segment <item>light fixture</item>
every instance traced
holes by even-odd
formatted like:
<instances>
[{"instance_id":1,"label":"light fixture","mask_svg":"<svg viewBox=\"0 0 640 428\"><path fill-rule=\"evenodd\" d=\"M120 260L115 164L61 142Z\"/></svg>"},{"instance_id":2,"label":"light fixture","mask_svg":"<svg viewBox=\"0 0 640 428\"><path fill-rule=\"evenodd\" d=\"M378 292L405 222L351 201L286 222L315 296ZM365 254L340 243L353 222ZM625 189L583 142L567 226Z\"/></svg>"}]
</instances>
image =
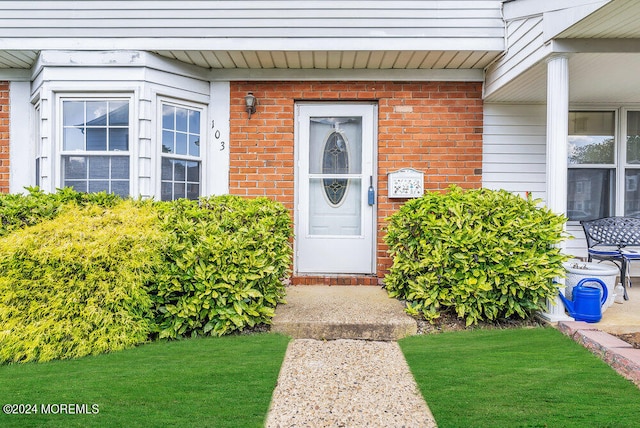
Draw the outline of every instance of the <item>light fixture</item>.
<instances>
[{"instance_id":1,"label":"light fixture","mask_svg":"<svg viewBox=\"0 0 640 428\"><path fill-rule=\"evenodd\" d=\"M248 92L246 96L244 97L245 103L245 110L247 111L249 119L250 119L252 114L256 112L257 99L256 98L253 94L252 92Z\"/></svg>"}]
</instances>

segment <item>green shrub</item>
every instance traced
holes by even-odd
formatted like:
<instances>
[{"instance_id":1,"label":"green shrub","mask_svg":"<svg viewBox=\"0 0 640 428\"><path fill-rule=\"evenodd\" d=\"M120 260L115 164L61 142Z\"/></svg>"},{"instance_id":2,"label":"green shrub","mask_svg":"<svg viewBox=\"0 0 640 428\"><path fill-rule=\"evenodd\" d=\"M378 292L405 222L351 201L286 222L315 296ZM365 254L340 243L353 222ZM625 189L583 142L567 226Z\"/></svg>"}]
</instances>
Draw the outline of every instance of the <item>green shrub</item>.
<instances>
[{"instance_id":1,"label":"green shrub","mask_svg":"<svg viewBox=\"0 0 640 428\"><path fill-rule=\"evenodd\" d=\"M164 229L172 233L174 239L165 252L165 265L152 290L157 318L159 338L174 338L182 336L220 335L270 321L274 314L275 306L282 301L284 294L283 278L287 276L291 261L291 223L288 211L280 204L265 198L245 199L234 196L223 196L195 201L182 200L159 204Z\"/></svg>"},{"instance_id":2,"label":"green shrub","mask_svg":"<svg viewBox=\"0 0 640 428\"><path fill-rule=\"evenodd\" d=\"M4 236L13 231L22 227L34 225L44 220L53 218L59 214L65 204L74 203L81 206L88 205L96 205L106 207L112 207L120 201L119 196L103 192L90 194L77 192L70 188L59 189L56 193L46 193L36 187L26 188L28 194L0 194L0 236Z\"/></svg>"},{"instance_id":3,"label":"green shrub","mask_svg":"<svg viewBox=\"0 0 640 428\"><path fill-rule=\"evenodd\" d=\"M168 239L160 230L157 215L150 204L136 204L131 201L125 201L112 208L107 209L92 205L81 207L70 204L59 212L56 218L16 231L0 240L0 362L21 362L71 358L123 349L147 340L152 329L151 300L145 288L162 262L159 250Z\"/></svg>"},{"instance_id":4,"label":"green shrub","mask_svg":"<svg viewBox=\"0 0 640 428\"><path fill-rule=\"evenodd\" d=\"M407 301L407 311L412 315L422 314L427 320L435 320L442 311L453 310L470 325L481 320L493 320L515 316L527 318L535 311L545 308L546 299L557 292L551 279L564 274L562 263L566 258L555 245L565 238L562 227L567 219L538 206L539 201L519 197L508 192L483 189L465 191L453 185L446 194L428 193L421 198L409 201L397 212L390 217L385 238L393 263L384 281L389 294Z\"/></svg>"}]
</instances>

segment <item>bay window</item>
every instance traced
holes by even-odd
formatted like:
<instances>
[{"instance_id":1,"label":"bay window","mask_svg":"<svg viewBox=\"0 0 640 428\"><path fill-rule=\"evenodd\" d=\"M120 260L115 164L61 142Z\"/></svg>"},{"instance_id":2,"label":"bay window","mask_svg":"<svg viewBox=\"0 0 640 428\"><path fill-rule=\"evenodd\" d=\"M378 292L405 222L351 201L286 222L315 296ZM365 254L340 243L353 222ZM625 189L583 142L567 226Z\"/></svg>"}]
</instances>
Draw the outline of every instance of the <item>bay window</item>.
<instances>
[{"instance_id":1,"label":"bay window","mask_svg":"<svg viewBox=\"0 0 640 428\"><path fill-rule=\"evenodd\" d=\"M197 199L201 194L201 176L202 162L200 140L201 142L201 110L170 103L162 102L161 139L161 200L172 200L180 198Z\"/></svg>"},{"instance_id":2,"label":"bay window","mask_svg":"<svg viewBox=\"0 0 640 428\"><path fill-rule=\"evenodd\" d=\"M97 192L104 191L125 197L130 194L129 118L129 99L62 99L62 120L61 179L63 187L72 187L79 192Z\"/></svg>"}]
</instances>

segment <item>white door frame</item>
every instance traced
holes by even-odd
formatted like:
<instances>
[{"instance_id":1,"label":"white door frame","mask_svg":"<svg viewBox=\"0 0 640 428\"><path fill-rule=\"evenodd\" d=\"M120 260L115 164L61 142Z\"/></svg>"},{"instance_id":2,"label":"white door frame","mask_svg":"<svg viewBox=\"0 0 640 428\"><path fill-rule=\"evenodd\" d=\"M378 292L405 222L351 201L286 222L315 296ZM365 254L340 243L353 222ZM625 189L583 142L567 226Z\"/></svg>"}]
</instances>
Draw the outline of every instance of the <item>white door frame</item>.
<instances>
[{"instance_id":1,"label":"white door frame","mask_svg":"<svg viewBox=\"0 0 640 428\"><path fill-rule=\"evenodd\" d=\"M294 216L295 226L294 253L294 273L302 275L327 274L331 275L342 274L375 274L377 265L377 127L377 104L369 102L301 102L295 104L295 140L294 163L295 169L294 202L295 212ZM363 239L361 247L366 249L369 260L365 267L356 269L336 267L326 270L309 268L308 264L301 262L300 240L307 238L308 221L304 217L308 213L303 211L303 198L309 195L301 195L301 188L306 188L301 182L301 175L307 180L307 175L302 173L302 169L308 166L308 149L308 142L301 144L301 137L308 137L308 133L302 136L301 125L301 109L307 115L310 110L319 116L363 116L362 130L363 152L368 145L371 153L363 156L362 179ZM369 184L368 175L372 175L374 188L376 192L376 203L372 206L367 205L366 194Z\"/></svg>"}]
</instances>

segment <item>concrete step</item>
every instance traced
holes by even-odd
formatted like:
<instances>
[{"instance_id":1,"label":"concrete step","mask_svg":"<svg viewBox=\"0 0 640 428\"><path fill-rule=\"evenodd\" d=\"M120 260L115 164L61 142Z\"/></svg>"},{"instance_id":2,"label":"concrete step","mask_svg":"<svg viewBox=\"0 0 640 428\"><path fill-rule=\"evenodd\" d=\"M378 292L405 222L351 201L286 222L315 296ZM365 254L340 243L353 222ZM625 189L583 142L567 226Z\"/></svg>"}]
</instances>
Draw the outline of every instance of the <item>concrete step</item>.
<instances>
[{"instance_id":1,"label":"concrete step","mask_svg":"<svg viewBox=\"0 0 640 428\"><path fill-rule=\"evenodd\" d=\"M356 339L382 341L393 341L417 333L416 321L405 313L403 304L399 301L388 297L386 291L377 286L340 286L307 285L303 286L287 286L286 304L278 305L272 324L271 331L282 333L297 339L333 340L338 339Z\"/></svg>"}]
</instances>

